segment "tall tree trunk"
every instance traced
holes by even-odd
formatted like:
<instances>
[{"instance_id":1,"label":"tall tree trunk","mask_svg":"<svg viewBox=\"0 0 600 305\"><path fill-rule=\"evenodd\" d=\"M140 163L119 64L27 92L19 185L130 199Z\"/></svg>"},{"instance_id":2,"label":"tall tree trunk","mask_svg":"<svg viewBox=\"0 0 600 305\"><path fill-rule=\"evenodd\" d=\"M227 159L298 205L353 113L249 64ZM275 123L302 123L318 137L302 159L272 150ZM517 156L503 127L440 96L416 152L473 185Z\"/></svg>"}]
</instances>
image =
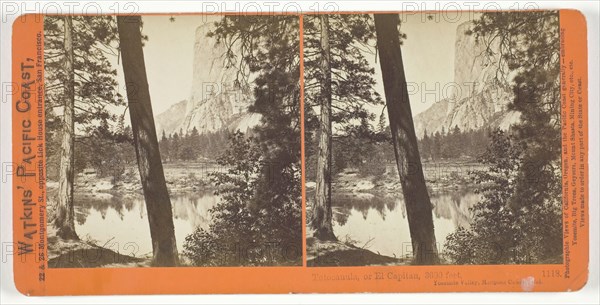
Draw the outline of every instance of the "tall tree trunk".
<instances>
[{"instance_id":1,"label":"tall tree trunk","mask_svg":"<svg viewBox=\"0 0 600 305\"><path fill-rule=\"evenodd\" d=\"M142 46L141 25L141 16L118 16L117 20L123 68L133 134L138 165L148 216L153 249L153 266L178 266L178 255L174 230L172 209L170 199L166 185L159 149L146 73L144 57Z\"/></svg>"},{"instance_id":2,"label":"tall tree trunk","mask_svg":"<svg viewBox=\"0 0 600 305\"><path fill-rule=\"evenodd\" d=\"M376 33L388 113L397 166L407 212L413 249L414 263L421 265L438 264L439 260L437 252L432 213L432 207L424 179L411 110L399 39L400 35L398 28L400 17L396 14L374 14Z\"/></svg>"},{"instance_id":3,"label":"tall tree trunk","mask_svg":"<svg viewBox=\"0 0 600 305\"><path fill-rule=\"evenodd\" d=\"M58 199L57 212L54 224L57 229L57 234L60 238L67 239L79 239L75 231L74 218L73 186L74 182L74 110L75 92L74 88L73 43L73 30L72 17L66 16L64 19L64 48L65 54L64 71L67 78L64 85L64 100L62 140L61 146Z\"/></svg>"},{"instance_id":4,"label":"tall tree trunk","mask_svg":"<svg viewBox=\"0 0 600 305\"><path fill-rule=\"evenodd\" d=\"M320 126L317 165L315 203L313 209L313 215L311 225L315 231L314 236L321 240L337 240L333 232L332 223L331 192L331 180L332 150L331 152L332 138L331 106L332 100L331 77L330 54L329 29L329 20L327 15L320 15L321 39L321 69L324 76L321 93L320 114Z\"/></svg>"}]
</instances>

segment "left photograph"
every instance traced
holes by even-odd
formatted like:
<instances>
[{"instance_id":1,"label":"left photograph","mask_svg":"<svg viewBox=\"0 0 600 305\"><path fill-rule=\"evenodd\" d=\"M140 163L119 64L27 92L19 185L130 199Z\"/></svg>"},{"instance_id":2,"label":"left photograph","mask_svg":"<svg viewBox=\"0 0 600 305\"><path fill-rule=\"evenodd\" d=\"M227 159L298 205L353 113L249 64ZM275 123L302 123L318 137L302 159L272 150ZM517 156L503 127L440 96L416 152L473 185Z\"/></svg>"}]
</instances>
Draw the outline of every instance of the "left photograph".
<instances>
[{"instance_id":1,"label":"left photograph","mask_svg":"<svg viewBox=\"0 0 600 305\"><path fill-rule=\"evenodd\" d=\"M241 266L302 266L301 135L300 106L300 17L291 15L260 16L155 15L147 16L44 16L45 130L46 144L48 268Z\"/></svg>"}]
</instances>

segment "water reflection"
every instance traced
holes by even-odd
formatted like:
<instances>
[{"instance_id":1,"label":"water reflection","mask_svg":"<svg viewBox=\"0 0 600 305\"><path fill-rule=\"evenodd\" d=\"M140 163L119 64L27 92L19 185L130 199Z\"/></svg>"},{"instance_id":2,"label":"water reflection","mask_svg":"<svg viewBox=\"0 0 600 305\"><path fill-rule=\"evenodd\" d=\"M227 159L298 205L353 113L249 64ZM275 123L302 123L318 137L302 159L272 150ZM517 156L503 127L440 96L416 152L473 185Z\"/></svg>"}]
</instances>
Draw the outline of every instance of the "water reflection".
<instances>
[{"instance_id":1,"label":"water reflection","mask_svg":"<svg viewBox=\"0 0 600 305\"><path fill-rule=\"evenodd\" d=\"M95 241L101 246L109 242L114 247L122 247L133 244L136 249L128 252L139 256L151 253L152 248L144 198L140 195L126 196L115 196L108 194L97 194L93 196L86 194L75 194L75 204L76 230L81 238L90 238ZM186 237L197 227L207 228L210 222L209 209L218 203L219 197L210 192L193 192L195 193L171 195L173 210L175 232L178 249L181 250Z\"/></svg>"},{"instance_id":2,"label":"water reflection","mask_svg":"<svg viewBox=\"0 0 600 305\"><path fill-rule=\"evenodd\" d=\"M398 257L410 254L411 250L411 242L405 204L401 197L397 197L386 194L354 193L334 193L332 202L334 217L334 231L340 240L350 239L355 242L358 247L366 244L371 251L385 255ZM441 248L448 234L452 233L460 226L469 227L472 217L470 209L479 199L479 195L467 190L458 190L449 192L432 194L433 213L436 239Z\"/></svg>"}]
</instances>

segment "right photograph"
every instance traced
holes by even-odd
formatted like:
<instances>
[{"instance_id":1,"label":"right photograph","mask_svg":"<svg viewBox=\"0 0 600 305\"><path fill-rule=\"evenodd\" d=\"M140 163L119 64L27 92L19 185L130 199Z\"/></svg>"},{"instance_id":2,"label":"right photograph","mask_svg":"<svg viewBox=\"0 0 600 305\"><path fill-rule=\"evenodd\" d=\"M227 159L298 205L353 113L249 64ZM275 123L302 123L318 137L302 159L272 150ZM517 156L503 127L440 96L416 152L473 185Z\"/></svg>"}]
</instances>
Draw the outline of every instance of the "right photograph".
<instances>
[{"instance_id":1,"label":"right photograph","mask_svg":"<svg viewBox=\"0 0 600 305\"><path fill-rule=\"evenodd\" d=\"M320 14L303 16L304 53L304 127L307 266L311 267L344 266L415 265L563 264L562 206L560 36L558 11L514 12L448 12L401 14Z\"/></svg>"}]
</instances>

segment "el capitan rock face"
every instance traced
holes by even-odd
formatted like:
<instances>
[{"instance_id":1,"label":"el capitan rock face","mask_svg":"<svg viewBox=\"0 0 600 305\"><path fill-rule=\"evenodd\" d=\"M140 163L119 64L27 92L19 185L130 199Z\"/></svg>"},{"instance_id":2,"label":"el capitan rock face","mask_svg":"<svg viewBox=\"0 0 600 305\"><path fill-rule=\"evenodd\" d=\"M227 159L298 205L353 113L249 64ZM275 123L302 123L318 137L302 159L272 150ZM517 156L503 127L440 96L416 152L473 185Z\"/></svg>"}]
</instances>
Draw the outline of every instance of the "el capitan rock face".
<instances>
[{"instance_id":1,"label":"el capitan rock face","mask_svg":"<svg viewBox=\"0 0 600 305\"><path fill-rule=\"evenodd\" d=\"M444 129L447 131L457 126L462 130L475 130L486 127L507 129L511 125L519 120L519 113L508 110L508 104L515 98L506 75L498 71L499 66L497 57L490 58L486 55L487 43L482 37L477 41L474 35L465 34L472 26L471 21L458 25L455 46L454 82L450 96L437 102L425 111L416 115L414 119L417 135L420 139L426 131L430 133L440 132ZM493 44L488 47L496 54L498 47Z\"/></svg>"},{"instance_id":2,"label":"el capitan rock face","mask_svg":"<svg viewBox=\"0 0 600 305\"><path fill-rule=\"evenodd\" d=\"M201 134L214 132L224 129L246 131L260 123L260 115L249 113L248 109L252 102L252 90L248 88L243 89L236 85L237 73L236 67L228 67L225 56L226 48L223 44L216 45L216 39L206 36L214 27L213 22L207 22L198 27L195 34L193 73L192 85L190 98L172 106L166 111L157 116L158 125L157 130L160 134L163 130L168 134L181 130L185 132L190 131L195 127ZM180 104L184 103L185 107Z\"/></svg>"},{"instance_id":3,"label":"el capitan rock face","mask_svg":"<svg viewBox=\"0 0 600 305\"><path fill-rule=\"evenodd\" d=\"M505 129L519 120L519 113L506 109L514 96L509 82L498 71L497 60L491 59L485 54L486 46L482 39L478 42L474 36L465 33L472 25L471 21L458 26L455 45L454 84L449 96L438 101L425 111L415 116L414 120L417 137L422 137L425 131L432 133L453 128L457 125L461 130L478 129L485 127L498 127ZM205 36L214 27L213 22L207 22L197 28L195 36L194 65L192 85L189 99L173 105L166 111L156 116L158 134L164 131L168 134L181 130L190 132L195 126L200 133L209 133L224 129L246 131L260 123L260 115L247 112L252 102L252 89L242 89L236 85L237 71L235 67L228 67L223 55L226 51L224 45L216 45L215 38ZM496 51L497 47L491 45L491 50Z\"/></svg>"}]
</instances>

